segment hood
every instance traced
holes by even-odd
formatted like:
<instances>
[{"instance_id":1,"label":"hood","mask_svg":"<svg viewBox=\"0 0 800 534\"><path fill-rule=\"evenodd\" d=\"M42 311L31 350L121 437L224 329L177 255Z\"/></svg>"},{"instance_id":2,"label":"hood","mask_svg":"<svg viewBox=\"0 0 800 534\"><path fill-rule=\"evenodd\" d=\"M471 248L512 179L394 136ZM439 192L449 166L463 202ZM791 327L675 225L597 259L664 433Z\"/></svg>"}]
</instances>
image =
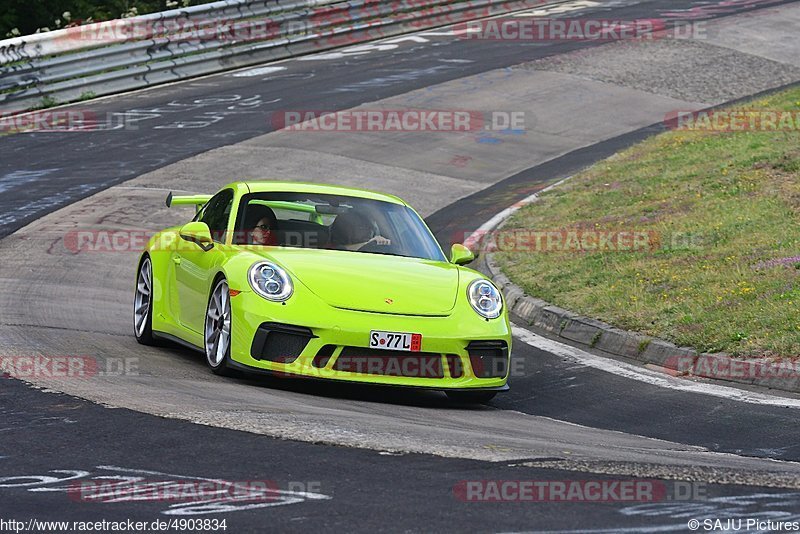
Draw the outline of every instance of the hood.
<instances>
[{"instance_id":1,"label":"hood","mask_svg":"<svg viewBox=\"0 0 800 534\"><path fill-rule=\"evenodd\" d=\"M328 250L290 249L284 248L279 250L272 249L265 257L272 259L289 271L291 275L328 304L334 307L353 310L393 314L425 316L440 316L449 315L455 305L459 284L459 271L457 266L445 262L376 254Z\"/></svg>"}]
</instances>

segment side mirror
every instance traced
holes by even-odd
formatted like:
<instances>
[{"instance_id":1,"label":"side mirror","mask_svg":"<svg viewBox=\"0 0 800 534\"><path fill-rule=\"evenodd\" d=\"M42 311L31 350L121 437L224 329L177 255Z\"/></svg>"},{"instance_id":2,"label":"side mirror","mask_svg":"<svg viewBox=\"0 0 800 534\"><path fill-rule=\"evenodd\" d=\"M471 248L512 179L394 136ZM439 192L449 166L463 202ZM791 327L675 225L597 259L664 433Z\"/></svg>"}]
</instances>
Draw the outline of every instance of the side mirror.
<instances>
[{"instance_id":1,"label":"side mirror","mask_svg":"<svg viewBox=\"0 0 800 534\"><path fill-rule=\"evenodd\" d=\"M457 265L463 265L467 264L471 262L475 259L475 256L468 248L461 244L453 244L451 248L451 255L450 262Z\"/></svg>"},{"instance_id":2,"label":"side mirror","mask_svg":"<svg viewBox=\"0 0 800 534\"><path fill-rule=\"evenodd\" d=\"M186 224L179 230L179 234L182 239L196 243L205 251L207 251L214 247L209 227L205 222L194 221Z\"/></svg>"}]
</instances>

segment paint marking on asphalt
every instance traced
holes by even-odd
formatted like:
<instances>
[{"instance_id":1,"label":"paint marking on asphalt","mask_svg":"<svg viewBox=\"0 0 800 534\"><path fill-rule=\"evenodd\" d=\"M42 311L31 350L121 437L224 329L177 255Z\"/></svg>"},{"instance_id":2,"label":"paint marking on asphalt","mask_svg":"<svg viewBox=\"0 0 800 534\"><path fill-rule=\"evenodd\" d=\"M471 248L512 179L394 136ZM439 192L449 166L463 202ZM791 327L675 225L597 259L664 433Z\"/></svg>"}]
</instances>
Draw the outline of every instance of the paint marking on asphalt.
<instances>
[{"instance_id":1,"label":"paint marking on asphalt","mask_svg":"<svg viewBox=\"0 0 800 534\"><path fill-rule=\"evenodd\" d=\"M382 41L383 43L388 44L397 44L403 42L426 43L430 41L418 35L409 35L398 38Z\"/></svg>"},{"instance_id":2,"label":"paint marking on asphalt","mask_svg":"<svg viewBox=\"0 0 800 534\"><path fill-rule=\"evenodd\" d=\"M466 27L461 29L454 29L439 31L430 31L421 33L418 35L427 36L454 36L461 35L467 33Z\"/></svg>"},{"instance_id":3,"label":"paint marking on asphalt","mask_svg":"<svg viewBox=\"0 0 800 534\"><path fill-rule=\"evenodd\" d=\"M655 522L665 520L679 523L631 527L605 528L594 528L575 530L562 530L517 532L512 534L527 534L535 532L542 534L602 534L668 532L687 532L689 520L693 518L704 519L718 517L746 517L760 515L755 509L768 510L775 517L794 520L796 515L794 511L800 501L800 493L754 493L708 498L702 502L672 502L648 503L626 507L617 512L626 517L643 517ZM751 529L747 532L772 532L772 530L758 529ZM708 530L702 528L701 522L697 530ZM735 528L726 530L739 530Z\"/></svg>"},{"instance_id":4,"label":"paint marking on asphalt","mask_svg":"<svg viewBox=\"0 0 800 534\"><path fill-rule=\"evenodd\" d=\"M181 479L197 480L225 484L230 484L235 487L239 487L239 483L233 483L220 479L194 476L178 475L159 471L139 469L127 468L110 465L100 465L95 467L101 470L112 471L142 475L163 476ZM321 500L328 500L332 498L327 495L308 491L288 490L278 490L278 493L294 495L310 499Z\"/></svg>"},{"instance_id":5,"label":"paint marking on asphalt","mask_svg":"<svg viewBox=\"0 0 800 534\"><path fill-rule=\"evenodd\" d=\"M474 249L478 248L482 239L485 235L501 225L503 223L517 211L523 207L535 202L539 200L539 195L552 189L562 184L571 178L571 176L550 185L543 189L523 199L495 215L471 234L463 243L467 248Z\"/></svg>"},{"instance_id":6,"label":"paint marking on asphalt","mask_svg":"<svg viewBox=\"0 0 800 534\"><path fill-rule=\"evenodd\" d=\"M746 391L737 388L677 378L631 364L592 354L566 344L540 336L514 324L512 330L514 336L528 345L585 366L595 368L599 370L652 385L675 390L724 398L735 401L754 404L800 408L800 399L786 398Z\"/></svg>"},{"instance_id":7,"label":"paint marking on asphalt","mask_svg":"<svg viewBox=\"0 0 800 534\"><path fill-rule=\"evenodd\" d=\"M576 0L552 6L514 13L513 17L542 17L573 12L575 11L593 8L601 5L601 2L590 0Z\"/></svg>"},{"instance_id":8,"label":"paint marking on asphalt","mask_svg":"<svg viewBox=\"0 0 800 534\"><path fill-rule=\"evenodd\" d=\"M286 70L286 67L280 66L265 66L252 69L237 72L231 75L233 77L252 77L265 75Z\"/></svg>"}]
</instances>

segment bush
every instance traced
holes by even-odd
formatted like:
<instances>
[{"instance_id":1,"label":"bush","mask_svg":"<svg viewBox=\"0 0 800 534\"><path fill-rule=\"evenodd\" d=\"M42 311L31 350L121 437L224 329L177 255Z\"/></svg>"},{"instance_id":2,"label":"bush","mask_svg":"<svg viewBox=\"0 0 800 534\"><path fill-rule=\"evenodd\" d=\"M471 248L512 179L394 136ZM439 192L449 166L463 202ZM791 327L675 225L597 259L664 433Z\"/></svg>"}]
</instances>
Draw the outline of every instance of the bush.
<instances>
[{"instance_id":1,"label":"bush","mask_svg":"<svg viewBox=\"0 0 800 534\"><path fill-rule=\"evenodd\" d=\"M89 21L98 21L115 19L136 14L146 14L184 6L208 3L213 0L5 0L3 10L0 10L0 38L6 38L18 35L27 35L42 31L52 30Z\"/></svg>"}]
</instances>

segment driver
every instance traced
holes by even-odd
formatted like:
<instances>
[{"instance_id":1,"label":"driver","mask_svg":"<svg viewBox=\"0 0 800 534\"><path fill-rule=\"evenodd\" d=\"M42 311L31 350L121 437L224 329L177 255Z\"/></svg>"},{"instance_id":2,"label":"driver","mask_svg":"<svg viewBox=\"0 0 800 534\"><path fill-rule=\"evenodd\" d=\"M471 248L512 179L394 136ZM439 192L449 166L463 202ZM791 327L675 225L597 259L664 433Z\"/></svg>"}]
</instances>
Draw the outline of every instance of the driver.
<instances>
[{"instance_id":1,"label":"driver","mask_svg":"<svg viewBox=\"0 0 800 534\"><path fill-rule=\"evenodd\" d=\"M248 244L256 245L269 246L277 245L278 242L276 233L277 219L272 209L267 206L259 204L249 204L247 208L244 227Z\"/></svg>"},{"instance_id":2,"label":"driver","mask_svg":"<svg viewBox=\"0 0 800 534\"><path fill-rule=\"evenodd\" d=\"M363 214L353 211L338 215L331 226L330 244L332 248L343 250L357 251L369 245L387 246L391 244L391 240L380 235L367 218Z\"/></svg>"}]
</instances>

